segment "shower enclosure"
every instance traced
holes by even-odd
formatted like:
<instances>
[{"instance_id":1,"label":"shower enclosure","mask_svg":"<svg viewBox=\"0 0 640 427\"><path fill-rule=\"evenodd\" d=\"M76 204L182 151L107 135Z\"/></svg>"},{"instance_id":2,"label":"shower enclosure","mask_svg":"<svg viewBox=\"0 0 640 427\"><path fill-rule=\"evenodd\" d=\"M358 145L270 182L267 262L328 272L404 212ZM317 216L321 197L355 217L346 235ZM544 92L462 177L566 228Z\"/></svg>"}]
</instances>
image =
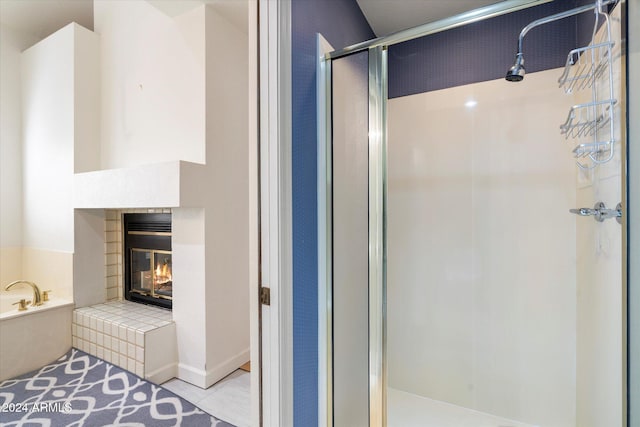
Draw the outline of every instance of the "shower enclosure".
<instances>
[{"instance_id":1,"label":"shower enclosure","mask_svg":"<svg viewBox=\"0 0 640 427\"><path fill-rule=\"evenodd\" d=\"M625 190L626 111L623 39L624 4L576 2L508 1L325 55L323 62L326 108L320 108L327 138L321 141L319 203L321 349L327 350L320 367L327 422L333 426L589 427L626 425L626 201ZM588 80L563 89L569 71ZM504 78L517 45L516 64ZM523 27L526 38L517 41Z\"/></svg>"}]
</instances>

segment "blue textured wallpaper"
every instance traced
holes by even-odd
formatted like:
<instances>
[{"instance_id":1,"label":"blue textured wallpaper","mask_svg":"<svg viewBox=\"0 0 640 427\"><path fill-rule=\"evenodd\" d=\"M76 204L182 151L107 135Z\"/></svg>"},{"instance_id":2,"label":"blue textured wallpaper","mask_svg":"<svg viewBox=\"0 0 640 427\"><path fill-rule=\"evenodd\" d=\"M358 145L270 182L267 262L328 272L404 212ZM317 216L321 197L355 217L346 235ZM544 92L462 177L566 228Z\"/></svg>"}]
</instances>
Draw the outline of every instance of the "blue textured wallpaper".
<instances>
[{"instance_id":1,"label":"blue textured wallpaper","mask_svg":"<svg viewBox=\"0 0 640 427\"><path fill-rule=\"evenodd\" d=\"M292 101L293 119L292 140L293 290L293 329L294 425L300 427L317 425L318 412L317 403L318 396L317 317L317 200L316 91L316 33L322 34L336 49L374 38L374 34L362 14L355 0L292 0Z\"/></svg>"},{"instance_id":2,"label":"blue textured wallpaper","mask_svg":"<svg viewBox=\"0 0 640 427\"><path fill-rule=\"evenodd\" d=\"M389 98L397 97L473 83L503 78L514 62L520 31L532 21L592 2L584 0L557 0L549 3L500 16L392 46L389 49ZM591 11L533 28L524 39L523 47L526 73L534 72L564 66L569 50L588 44L593 29L594 15Z\"/></svg>"}]
</instances>

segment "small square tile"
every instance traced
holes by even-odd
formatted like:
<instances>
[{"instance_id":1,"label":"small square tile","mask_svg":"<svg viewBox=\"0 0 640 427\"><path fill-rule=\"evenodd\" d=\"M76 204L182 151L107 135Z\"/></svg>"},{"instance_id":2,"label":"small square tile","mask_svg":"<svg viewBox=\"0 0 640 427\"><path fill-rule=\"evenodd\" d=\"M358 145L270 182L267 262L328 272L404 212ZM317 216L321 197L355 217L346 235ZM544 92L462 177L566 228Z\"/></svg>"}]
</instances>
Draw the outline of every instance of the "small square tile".
<instances>
[{"instance_id":1,"label":"small square tile","mask_svg":"<svg viewBox=\"0 0 640 427\"><path fill-rule=\"evenodd\" d=\"M94 355L94 357L97 353L97 347L94 343L90 343L89 346L89 354Z\"/></svg>"},{"instance_id":2,"label":"small square tile","mask_svg":"<svg viewBox=\"0 0 640 427\"><path fill-rule=\"evenodd\" d=\"M127 368L128 370L128 358L125 356L127 355L120 354L119 357L119 366L126 370Z\"/></svg>"},{"instance_id":3,"label":"small square tile","mask_svg":"<svg viewBox=\"0 0 640 427\"><path fill-rule=\"evenodd\" d=\"M117 253L118 251L118 243L105 243L105 252L108 254L113 253Z\"/></svg>"},{"instance_id":4,"label":"small square tile","mask_svg":"<svg viewBox=\"0 0 640 427\"><path fill-rule=\"evenodd\" d=\"M127 343L127 356L131 358L136 358L136 347L135 345L131 343Z\"/></svg>"},{"instance_id":5,"label":"small square tile","mask_svg":"<svg viewBox=\"0 0 640 427\"><path fill-rule=\"evenodd\" d=\"M106 276L109 277L114 277L118 275L119 273L118 265L116 264L112 265L110 265L106 266Z\"/></svg>"},{"instance_id":6,"label":"small square tile","mask_svg":"<svg viewBox=\"0 0 640 427\"><path fill-rule=\"evenodd\" d=\"M131 343L135 343L136 341L136 331L135 329L131 327L132 328L128 328L127 333L127 341Z\"/></svg>"},{"instance_id":7,"label":"small square tile","mask_svg":"<svg viewBox=\"0 0 640 427\"><path fill-rule=\"evenodd\" d=\"M122 355L127 355L127 342L124 340L119 340L119 345L118 349L119 353L124 354Z\"/></svg>"},{"instance_id":8,"label":"small square tile","mask_svg":"<svg viewBox=\"0 0 640 427\"><path fill-rule=\"evenodd\" d=\"M97 357L104 360L104 348L99 346L98 346L96 350L96 357Z\"/></svg>"},{"instance_id":9,"label":"small square tile","mask_svg":"<svg viewBox=\"0 0 640 427\"><path fill-rule=\"evenodd\" d=\"M116 299L118 297L118 293L116 288L108 288L107 291L107 299L110 300Z\"/></svg>"},{"instance_id":10,"label":"small square tile","mask_svg":"<svg viewBox=\"0 0 640 427\"><path fill-rule=\"evenodd\" d=\"M94 330L96 329L96 317L93 316L89 318L89 327Z\"/></svg>"},{"instance_id":11,"label":"small square tile","mask_svg":"<svg viewBox=\"0 0 640 427\"><path fill-rule=\"evenodd\" d=\"M114 288L118 286L118 276L111 276L107 277L107 288Z\"/></svg>"},{"instance_id":12,"label":"small square tile","mask_svg":"<svg viewBox=\"0 0 640 427\"><path fill-rule=\"evenodd\" d=\"M132 358L128 358L127 361L127 370L131 372L135 372L136 366L136 361Z\"/></svg>"},{"instance_id":13,"label":"small square tile","mask_svg":"<svg viewBox=\"0 0 640 427\"><path fill-rule=\"evenodd\" d=\"M120 342L117 337L112 336L111 339L111 350L115 352L118 352L119 350L119 342Z\"/></svg>"},{"instance_id":14,"label":"small square tile","mask_svg":"<svg viewBox=\"0 0 640 427\"><path fill-rule=\"evenodd\" d=\"M109 362L115 365L118 365L119 361L119 354L116 352L112 350L111 349L109 357L110 358Z\"/></svg>"},{"instance_id":15,"label":"small square tile","mask_svg":"<svg viewBox=\"0 0 640 427\"><path fill-rule=\"evenodd\" d=\"M136 341L135 341L137 346L144 346L144 332L140 330L137 330L136 333Z\"/></svg>"},{"instance_id":16,"label":"small square tile","mask_svg":"<svg viewBox=\"0 0 640 427\"><path fill-rule=\"evenodd\" d=\"M111 323L108 321L103 321L103 331L105 335L111 335Z\"/></svg>"},{"instance_id":17,"label":"small square tile","mask_svg":"<svg viewBox=\"0 0 640 427\"><path fill-rule=\"evenodd\" d=\"M104 322L101 318L97 318L99 319L96 319L96 330L99 332L103 332L104 330Z\"/></svg>"},{"instance_id":18,"label":"small square tile","mask_svg":"<svg viewBox=\"0 0 640 427\"><path fill-rule=\"evenodd\" d=\"M109 209L105 210L105 218L106 222L115 221L118 219L119 215L119 211L117 210L112 209Z\"/></svg>"},{"instance_id":19,"label":"small square tile","mask_svg":"<svg viewBox=\"0 0 640 427\"><path fill-rule=\"evenodd\" d=\"M78 348L78 338L75 336L73 336L72 339L72 345L74 348Z\"/></svg>"},{"instance_id":20,"label":"small square tile","mask_svg":"<svg viewBox=\"0 0 640 427\"><path fill-rule=\"evenodd\" d=\"M77 335L77 325L74 323L72 323L71 328L72 333L72 337L78 336Z\"/></svg>"},{"instance_id":21,"label":"small square tile","mask_svg":"<svg viewBox=\"0 0 640 427\"><path fill-rule=\"evenodd\" d=\"M96 335L96 331L91 329L89 329L89 341L92 343L96 343L97 341Z\"/></svg>"},{"instance_id":22,"label":"small square tile","mask_svg":"<svg viewBox=\"0 0 640 427\"><path fill-rule=\"evenodd\" d=\"M117 242L119 239L118 233L114 231L107 231L105 234L105 241L110 242ZM116 226L112 227L115 228L115 227Z\"/></svg>"},{"instance_id":23,"label":"small square tile","mask_svg":"<svg viewBox=\"0 0 640 427\"><path fill-rule=\"evenodd\" d=\"M104 334L99 332L96 332L96 344L100 346L104 346Z\"/></svg>"},{"instance_id":24,"label":"small square tile","mask_svg":"<svg viewBox=\"0 0 640 427\"><path fill-rule=\"evenodd\" d=\"M136 353L135 357L137 361L143 363L144 361L144 348L139 346L136 346Z\"/></svg>"},{"instance_id":25,"label":"small square tile","mask_svg":"<svg viewBox=\"0 0 640 427\"><path fill-rule=\"evenodd\" d=\"M121 340L126 340L127 338L127 327L124 325L120 325L119 327L119 331L118 335Z\"/></svg>"}]
</instances>

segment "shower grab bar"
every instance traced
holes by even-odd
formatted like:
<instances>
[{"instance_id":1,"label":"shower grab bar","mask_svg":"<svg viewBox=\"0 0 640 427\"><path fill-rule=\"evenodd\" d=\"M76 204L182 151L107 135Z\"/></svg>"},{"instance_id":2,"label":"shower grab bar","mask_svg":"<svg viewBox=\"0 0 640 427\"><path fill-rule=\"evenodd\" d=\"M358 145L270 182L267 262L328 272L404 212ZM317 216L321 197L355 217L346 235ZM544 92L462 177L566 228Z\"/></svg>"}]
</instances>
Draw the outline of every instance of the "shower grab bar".
<instances>
[{"instance_id":1,"label":"shower grab bar","mask_svg":"<svg viewBox=\"0 0 640 427\"><path fill-rule=\"evenodd\" d=\"M612 218L616 218L617 223L621 223L622 211L622 206L619 202L615 209L607 209L605 204L602 202L597 202L594 206L594 208L586 208L570 209L569 212L581 216L593 216L597 222L603 222L607 219Z\"/></svg>"}]
</instances>

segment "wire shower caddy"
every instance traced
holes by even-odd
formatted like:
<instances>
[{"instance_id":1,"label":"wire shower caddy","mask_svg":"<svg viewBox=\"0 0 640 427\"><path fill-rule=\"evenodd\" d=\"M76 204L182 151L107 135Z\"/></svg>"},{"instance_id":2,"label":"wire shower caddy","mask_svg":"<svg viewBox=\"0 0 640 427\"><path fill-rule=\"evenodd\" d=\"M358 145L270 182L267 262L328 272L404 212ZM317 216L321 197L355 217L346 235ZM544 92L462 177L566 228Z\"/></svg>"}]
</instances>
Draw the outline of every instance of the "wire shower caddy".
<instances>
[{"instance_id":1,"label":"wire shower caddy","mask_svg":"<svg viewBox=\"0 0 640 427\"><path fill-rule=\"evenodd\" d=\"M582 169L593 169L598 165L610 161L614 156L615 137L614 130L615 105L617 101L614 96L613 57L612 51L614 46L611 35L611 25L609 16L604 10L605 6L616 1L609 1L597 0L595 10L595 20L591 44L587 46L575 49L569 52L563 73L558 80L559 87L564 89L565 93L571 93L591 89L591 98L590 102L575 105L571 107L564 123L560 125L561 134L577 142L573 152L575 158L580 159L575 163ZM608 80L608 90L604 97L599 93L598 82ZM598 28L603 25L601 40L596 43ZM590 160L591 164L583 164L580 160ZM584 140L589 142L580 142Z\"/></svg>"}]
</instances>

